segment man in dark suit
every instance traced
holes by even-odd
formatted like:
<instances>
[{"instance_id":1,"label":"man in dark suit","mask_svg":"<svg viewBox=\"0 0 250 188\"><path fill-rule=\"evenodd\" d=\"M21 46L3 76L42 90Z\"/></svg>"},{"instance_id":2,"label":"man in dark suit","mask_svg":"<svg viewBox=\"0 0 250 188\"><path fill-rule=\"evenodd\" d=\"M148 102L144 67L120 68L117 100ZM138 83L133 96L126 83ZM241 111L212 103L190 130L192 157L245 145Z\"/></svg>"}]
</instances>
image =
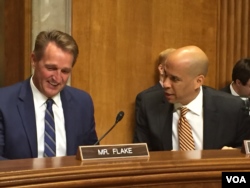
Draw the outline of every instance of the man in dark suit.
<instances>
[{"instance_id":1,"label":"man in dark suit","mask_svg":"<svg viewBox=\"0 0 250 188\"><path fill-rule=\"evenodd\" d=\"M97 141L97 137L95 129L94 108L91 96L86 92L66 85L72 69L76 61L78 54L78 46L74 39L69 35L60 31L52 30L54 31L44 31L39 33L36 39L34 50L31 56L31 61L34 72L30 78L22 82L0 89L0 159L14 159L29 158L44 157L45 143L45 118L46 103L47 99L53 99L53 106L52 106L55 125L56 145L56 152L54 156L58 156L75 155L79 145L89 145L93 144Z\"/></svg>"},{"instance_id":2,"label":"man in dark suit","mask_svg":"<svg viewBox=\"0 0 250 188\"><path fill-rule=\"evenodd\" d=\"M221 149L231 147L241 147L244 139L250 139L250 123L247 114L243 109L244 105L243 101L238 98L203 85L208 69L208 59L205 53L199 48L195 46L187 46L178 49L168 55L165 65L165 77L163 85L165 92L157 91L147 92L141 99L141 103L136 112L136 125L134 139L134 143L143 142L147 143L150 151L173 150L179 150L179 129L178 124L180 116L180 107L187 107L188 111L186 115L186 118L190 125L195 147L196 150L209 149Z\"/></svg>"},{"instance_id":3,"label":"man in dark suit","mask_svg":"<svg viewBox=\"0 0 250 188\"><path fill-rule=\"evenodd\" d=\"M233 68L232 75L232 80L231 84L228 85L223 88L219 89L222 91L226 92L235 96L239 96L241 99L245 101L246 105L246 109L250 110L249 108L250 106L249 102L250 94L250 59L248 58L243 58L236 62L236 63Z\"/></svg>"}]
</instances>

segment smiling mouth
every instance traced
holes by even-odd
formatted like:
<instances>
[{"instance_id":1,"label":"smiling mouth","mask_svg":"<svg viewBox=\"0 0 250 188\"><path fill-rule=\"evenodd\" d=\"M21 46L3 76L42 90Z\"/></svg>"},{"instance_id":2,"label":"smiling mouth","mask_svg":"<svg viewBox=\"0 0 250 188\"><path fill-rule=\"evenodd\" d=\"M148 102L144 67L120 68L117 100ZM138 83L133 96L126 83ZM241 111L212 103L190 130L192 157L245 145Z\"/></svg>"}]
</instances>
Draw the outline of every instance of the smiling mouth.
<instances>
[{"instance_id":1,"label":"smiling mouth","mask_svg":"<svg viewBox=\"0 0 250 188\"><path fill-rule=\"evenodd\" d=\"M48 82L51 86L55 87L59 85L58 83Z\"/></svg>"}]
</instances>

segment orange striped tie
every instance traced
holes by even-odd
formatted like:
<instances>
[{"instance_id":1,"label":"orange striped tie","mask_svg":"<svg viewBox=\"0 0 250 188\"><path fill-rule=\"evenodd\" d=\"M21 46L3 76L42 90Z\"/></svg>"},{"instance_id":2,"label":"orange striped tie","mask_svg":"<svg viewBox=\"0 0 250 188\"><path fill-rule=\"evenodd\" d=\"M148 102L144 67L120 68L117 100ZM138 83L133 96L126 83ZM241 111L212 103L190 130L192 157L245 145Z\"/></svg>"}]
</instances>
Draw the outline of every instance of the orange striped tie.
<instances>
[{"instance_id":1,"label":"orange striped tie","mask_svg":"<svg viewBox=\"0 0 250 188\"><path fill-rule=\"evenodd\" d=\"M179 146L180 150L186 151L189 150L195 150L194 140L192 134L191 127L187 120L185 116L186 114L189 110L185 107L182 107L180 108L181 114L178 124L178 130L179 142Z\"/></svg>"}]
</instances>

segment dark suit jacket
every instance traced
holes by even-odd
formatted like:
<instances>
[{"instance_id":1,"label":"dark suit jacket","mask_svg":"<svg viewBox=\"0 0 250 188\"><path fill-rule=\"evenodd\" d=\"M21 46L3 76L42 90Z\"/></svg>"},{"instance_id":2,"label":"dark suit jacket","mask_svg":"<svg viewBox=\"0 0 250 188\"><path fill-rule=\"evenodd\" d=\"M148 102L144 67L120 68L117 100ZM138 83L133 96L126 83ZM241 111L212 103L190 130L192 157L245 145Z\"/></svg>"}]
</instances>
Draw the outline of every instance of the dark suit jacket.
<instances>
[{"instance_id":1,"label":"dark suit jacket","mask_svg":"<svg viewBox=\"0 0 250 188\"><path fill-rule=\"evenodd\" d=\"M142 96L149 92L159 90L161 90L163 93L164 91L162 86L159 81L157 84L144 90L137 94L135 101L135 110L137 111L139 106L140 106L142 98L144 97Z\"/></svg>"},{"instance_id":2,"label":"dark suit jacket","mask_svg":"<svg viewBox=\"0 0 250 188\"><path fill-rule=\"evenodd\" d=\"M230 88L230 84L226 86L225 87L220 89L220 91L223 91L227 93L232 94Z\"/></svg>"},{"instance_id":3,"label":"dark suit jacket","mask_svg":"<svg viewBox=\"0 0 250 188\"><path fill-rule=\"evenodd\" d=\"M241 147L244 139L250 139L249 133L250 131L250 124L247 112L243 110L244 102L239 98L211 88L203 86L203 104L204 116L203 149L220 149L224 146ZM172 126L173 104L168 103L162 91L158 90L159 91L153 91L143 95L140 105L136 114L136 125L133 143L147 143L150 151L172 150Z\"/></svg>"},{"instance_id":4,"label":"dark suit jacket","mask_svg":"<svg viewBox=\"0 0 250 188\"><path fill-rule=\"evenodd\" d=\"M226 86L225 87L220 89L220 91L222 91L232 95L231 89L230 88L230 84ZM250 99L246 100L243 100L245 104L245 110L249 112L249 116L250 114L250 102L249 101ZM241 97L237 96L235 97L239 97L239 98Z\"/></svg>"},{"instance_id":5,"label":"dark suit jacket","mask_svg":"<svg viewBox=\"0 0 250 188\"><path fill-rule=\"evenodd\" d=\"M145 93L146 93L157 90L163 90L162 85L158 82L157 84L144 90L137 94L136 98L136 102L137 100L141 100L142 95Z\"/></svg>"},{"instance_id":6,"label":"dark suit jacket","mask_svg":"<svg viewBox=\"0 0 250 188\"><path fill-rule=\"evenodd\" d=\"M0 158L4 157L10 159L33 158L37 158L37 138L36 127L35 112L32 92L30 84L30 78L24 81L11 86L0 89ZM97 139L95 128L94 109L92 100L89 94L83 91L67 86L60 92L60 94L64 113L67 149L67 155L75 155L77 151L78 146L83 145L90 145L95 143Z\"/></svg>"}]
</instances>

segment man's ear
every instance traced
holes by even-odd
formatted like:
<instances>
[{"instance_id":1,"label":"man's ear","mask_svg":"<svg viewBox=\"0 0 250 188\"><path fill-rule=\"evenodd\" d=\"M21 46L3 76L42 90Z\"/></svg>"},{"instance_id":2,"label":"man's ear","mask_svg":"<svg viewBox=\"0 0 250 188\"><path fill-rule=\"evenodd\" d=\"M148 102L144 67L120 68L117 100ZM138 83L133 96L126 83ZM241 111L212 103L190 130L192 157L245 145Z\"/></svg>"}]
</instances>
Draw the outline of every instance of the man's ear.
<instances>
[{"instance_id":1,"label":"man's ear","mask_svg":"<svg viewBox=\"0 0 250 188\"><path fill-rule=\"evenodd\" d=\"M34 53L31 53L31 64L32 68L36 68L35 67L36 58Z\"/></svg>"},{"instance_id":2,"label":"man's ear","mask_svg":"<svg viewBox=\"0 0 250 188\"><path fill-rule=\"evenodd\" d=\"M164 68L163 64L159 64L158 66L159 74L162 75L164 74Z\"/></svg>"},{"instance_id":3,"label":"man's ear","mask_svg":"<svg viewBox=\"0 0 250 188\"><path fill-rule=\"evenodd\" d=\"M236 79L235 84L238 85L242 85L241 81L238 79Z\"/></svg>"},{"instance_id":4,"label":"man's ear","mask_svg":"<svg viewBox=\"0 0 250 188\"><path fill-rule=\"evenodd\" d=\"M205 80L205 76L203 75L198 75L196 78L196 88L198 88L202 85L203 85Z\"/></svg>"}]
</instances>

